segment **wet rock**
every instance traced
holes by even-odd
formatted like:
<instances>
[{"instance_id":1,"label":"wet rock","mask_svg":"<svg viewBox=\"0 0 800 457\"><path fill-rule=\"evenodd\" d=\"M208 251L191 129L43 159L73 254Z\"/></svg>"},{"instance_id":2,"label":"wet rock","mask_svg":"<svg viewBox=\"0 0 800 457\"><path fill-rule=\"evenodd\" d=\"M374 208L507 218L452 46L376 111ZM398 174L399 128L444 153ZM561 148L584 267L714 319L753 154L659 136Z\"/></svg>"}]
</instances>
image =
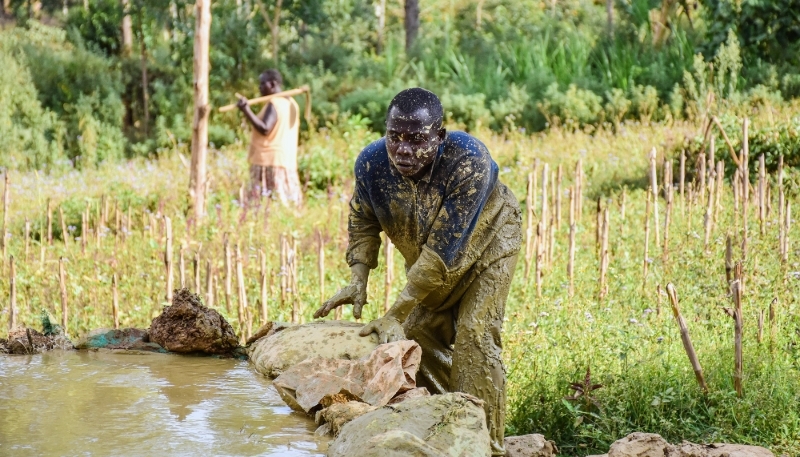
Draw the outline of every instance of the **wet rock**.
<instances>
[{"instance_id":1,"label":"wet rock","mask_svg":"<svg viewBox=\"0 0 800 457\"><path fill-rule=\"evenodd\" d=\"M315 422L321 427L315 432L319 435L333 434L333 436L337 436L343 427L348 423L358 417L375 410L377 408L366 403L355 401L349 401L344 403L334 403L316 413Z\"/></svg>"},{"instance_id":2,"label":"wet rock","mask_svg":"<svg viewBox=\"0 0 800 457\"><path fill-rule=\"evenodd\" d=\"M388 404L395 404L414 398L425 397L430 396L429 391L424 387L419 387L407 391L396 396L390 400Z\"/></svg>"},{"instance_id":3,"label":"wet rock","mask_svg":"<svg viewBox=\"0 0 800 457\"><path fill-rule=\"evenodd\" d=\"M238 341L232 327L218 312L203 305L199 296L184 288L175 291L172 305L165 307L163 312L152 321L149 331L149 340L172 352L186 353L231 354L238 346Z\"/></svg>"},{"instance_id":4,"label":"wet rock","mask_svg":"<svg viewBox=\"0 0 800 457\"><path fill-rule=\"evenodd\" d=\"M363 415L347 423L327 451L327 457L390 457L411 456L434 457L454 456L467 457L485 457L491 454L490 440L482 402L476 398L462 393L451 393L443 395L413 398L395 405L389 405Z\"/></svg>"},{"instance_id":5,"label":"wet rock","mask_svg":"<svg viewBox=\"0 0 800 457\"><path fill-rule=\"evenodd\" d=\"M29 328L18 328L9 332L9 339L0 339L0 353L11 354L36 354L55 349L69 350L74 349L71 341L62 334L44 334Z\"/></svg>"},{"instance_id":6,"label":"wet rock","mask_svg":"<svg viewBox=\"0 0 800 457\"><path fill-rule=\"evenodd\" d=\"M246 340L246 345L250 345L256 341L262 338L270 336L291 326L293 324L287 323L274 321L270 321L265 324L258 329L251 337Z\"/></svg>"},{"instance_id":7,"label":"wet rock","mask_svg":"<svg viewBox=\"0 0 800 457\"><path fill-rule=\"evenodd\" d=\"M363 325L358 323L342 321L319 321L290 327L255 341L246 351L257 372L274 379L289 368L311 358L354 360L364 357L379 345L376 334L361 338L358 334Z\"/></svg>"},{"instance_id":8,"label":"wet rock","mask_svg":"<svg viewBox=\"0 0 800 457\"><path fill-rule=\"evenodd\" d=\"M506 451L506 457L550 457L554 456L559 452L553 441L548 441L542 434L529 434L529 435L506 437L504 442Z\"/></svg>"},{"instance_id":9,"label":"wet rock","mask_svg":"<svg viewBox=\"0 0 800 457\"><path fill-rule=\"evenodd\" d=\"M163 347L155 343L149 341L149 336L147 330L133 328L117 329L100 328L92 331L79 341L76 345L76 349L102 349L136 351L155 352L163 353L168 352Z\"/></svg>"},{"instance_id":10,"label":"wet rock","mask_svg":"<svg viewBox=\"0 0 800 457\"><path fill-rule=\"evenodd\" d=\"M607 455L594 457L775 457L772 452L762 447L732 444L710 444L706 445L684 442L679 445L671 445L659 435L655 434L635 432L613 443Z\"/></svg>"}]
</instances>

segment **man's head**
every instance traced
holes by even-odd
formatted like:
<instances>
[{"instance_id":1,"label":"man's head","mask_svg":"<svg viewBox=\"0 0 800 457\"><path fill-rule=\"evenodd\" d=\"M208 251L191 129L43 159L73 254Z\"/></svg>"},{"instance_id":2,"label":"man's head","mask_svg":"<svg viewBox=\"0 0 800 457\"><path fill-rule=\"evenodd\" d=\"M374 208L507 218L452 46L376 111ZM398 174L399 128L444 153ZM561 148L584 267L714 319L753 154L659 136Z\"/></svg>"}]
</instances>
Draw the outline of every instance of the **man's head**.
<instances>
[{"instance_id":1,"label":"man's head","mask_svg":"<svg viewBox=\"0 0 800 457\"><path fill-rule=\"evenodd\" d=\"M260 75L259 82L259 90L262 96L270 95L281 91L282 82L282 77L279 71L275 69L270 69L265 71Z\"/></svg>"},{"instance_id":2,"label":"man's head","mask_svg":"<svg viewBox=\"0 0 800 457\"><path fill-rule=\"evenodd\" d=\"M389 157L397 170L404 176L414 179L418 179L424 175L435 158L439 146L445 138L446 130L442 128L443 116L443 109L439 98L430 91L420 88L411 88L398 93L391 102L387 111L386 128L386 144Z\"/></svg>"}]
</instances>

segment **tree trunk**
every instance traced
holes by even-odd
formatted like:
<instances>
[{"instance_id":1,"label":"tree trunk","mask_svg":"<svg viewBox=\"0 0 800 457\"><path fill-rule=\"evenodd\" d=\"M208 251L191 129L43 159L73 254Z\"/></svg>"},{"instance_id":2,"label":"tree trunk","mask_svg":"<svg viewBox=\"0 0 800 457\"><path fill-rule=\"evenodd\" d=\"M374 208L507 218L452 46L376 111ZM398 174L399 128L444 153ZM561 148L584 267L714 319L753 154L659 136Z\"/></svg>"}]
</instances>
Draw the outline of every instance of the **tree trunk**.
<instances>
[{"instance_id":1,"label":"tree trunk","mask_svg":"<svg viewBox=\"0 0 800 457\"><path fill-rule=\"evenodd\" d=\"M413 47L419 31L419 0L405 0L405 16L404 20L406 39L406 52L409 53Z\"/></svg>"},{"instance_id":2,"label":"tree trunk","mask_svg":"<svg viewBox=\"0 0 800 457\"><path fill-rule=\"evenodd\" d=\"M211 19L210 0L197 0L195 8L196 24L194 43L194 117L192 129L192 146L190 185L189 191L193 206L195 219L198 223L203 217L205 212L206 165L208 136L209 96L208 82L209 68L209 44Z\"/></svg>"},{"instance_id":3,"label":"tree trunk","mask_svg":"<svg viewBox=\"0 0 800 457\"><path fill-rule=\"evenodd\" d=\"M122 21L122 52L124 56L128 56L132 51L132 22L130 14L130 0L121 0L124 15Z\"/></svg>"},{"instance_id":4,"label":"tree trunk","mask_svg":"<svg viewBox=\"0 0 800 457\"><path fill-rule=\"evenodd\" d=\"M9 0L3 0L3 15L7 17L11 17L11 1Z\"/></svg>"},{"instance_id":5,"label":"tree trunk","mask_svg":"<svg viewBox=\"0 0 800 457\"><path fill-rule=\"evenodd\" d=\"M143 22L142 14L144 14L140 11L138 30L140 46L140 62L142 86L143 121L143 129L146 137L149 133L149 91L148 93L149 81L147 63L147 51L143 29L142 20Z\"/></svg>"},{"instance_id":6,"label":"tree trunk","mask_svg":"<svg viewBox=\"0 0 800 457\"><path fill-rule=\"evenodd\" d=\"M271 25L272 41L272 50L274 61L274 65L276 69L279 64L279 36L280 16L281 12L282 0L277 0L274 13L273 22Z\"/></svg>"},{"instance_id":7,"label":"tree trunk","mask_svg":"<svg viewBox=\"0 0 800 457\"><path fill-rule=\"evenodd\" d=\"M377 17L378 21L377 29L376 52L379 56L383 50L384 32L385 26L386 4L386 0L379 0L375 6L375 13Z\"/></svg>"}]
</instances>

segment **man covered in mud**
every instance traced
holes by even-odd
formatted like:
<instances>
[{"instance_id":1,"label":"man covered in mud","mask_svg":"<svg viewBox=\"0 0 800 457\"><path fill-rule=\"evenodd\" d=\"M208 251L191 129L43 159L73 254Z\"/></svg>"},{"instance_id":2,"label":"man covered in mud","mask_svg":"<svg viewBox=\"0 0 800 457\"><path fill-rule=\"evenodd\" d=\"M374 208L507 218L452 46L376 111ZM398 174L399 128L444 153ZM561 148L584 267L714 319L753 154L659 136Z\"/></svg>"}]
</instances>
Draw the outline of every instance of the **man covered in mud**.
<instances>
[{"instance_id":1,"label":"man covered in mud","mask_svg":"<svg viewBox=\"0 0 800 457\"><path fill-rule=\"evenodd\" d=\"M382 343L410 338L421 344L423 354L417 383L432 393L463 392L483 399L492 441L493 455L504 455L505 388L506 378L501 355L501 334L505 305L521 242L521 217L518 202L510 190L498 180L498 167L483 143L465 132L448 132L442 127L443 109L437 96L421 87L401 91L391 102L387 113L386 136L366 147L357 158L355 169L356 185L350 204L348 261L352 274L351 283L329 300L314 314L320 318L342 304L354 304L353 315L358 319L366 301L369 270L377 267L382 230L394 244L406 260L407 283L391 309L384 316L369 323L360 331L363 337L375 332Z\"/></svg>"}]
</instances>

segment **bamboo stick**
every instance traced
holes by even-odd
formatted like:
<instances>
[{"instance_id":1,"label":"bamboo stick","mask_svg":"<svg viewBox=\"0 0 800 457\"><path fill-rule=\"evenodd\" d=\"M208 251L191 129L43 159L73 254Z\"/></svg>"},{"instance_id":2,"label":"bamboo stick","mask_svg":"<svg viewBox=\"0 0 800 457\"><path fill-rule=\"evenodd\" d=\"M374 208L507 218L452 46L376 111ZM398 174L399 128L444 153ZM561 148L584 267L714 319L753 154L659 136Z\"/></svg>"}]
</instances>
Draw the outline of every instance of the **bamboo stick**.
<instances>
[{"instance_id":1,"label":"bamboo stick","mask_svg":"<svg viewBox=\"0 0 800 457\"><path fill-rule=\"evenodd\" d=\"M62 322L61 322L63 330L65 336L69 334L68 329L68 304L67 299L66 276L66 272L64 262L65 258L61 257L59 259L59 281L61 304Z\"/></svg>"},{"instance_id":2,"label":"bamboo stick","mask_svg":"<svg viewBox=\"0 0 800 457\"><path fill-rule=\"evenodd\" d=\"M16 288L16 269L14 256L12 255L9 260L10 269L9 288L10 298L9 305L9 332L13 331L17 327L18 311L16 304L17 293Z\"/></svg>"},{"instance_id":3,"label":"bamboo stick","mask_svg":"<svg viewBox=\"0 0 800 457\"><path fill-rule=\"evenodd\" d=\"M0 243L2 246L2 254L3 262L5 262L7 251L7 246L8 212L10 196L9 191L9 173L7 169L4 175L3 211L2 232L0 238Z\"/></svg>"},{"instance_id":4,"label":"bamboo stick","mask_svg":"<svg viewBox=\"0 0 800 457\"><path fill-rule=\"evenodd\" d=\"M164 216L164 221L166 233L165 250L164 258L166 279L166 292L165 299L170 304L172 303L174 286L173 277L173 239L171 218Z\"/></svg>"},{"instance_id":5,"label":"bamboo stick","mask_svg":"<svg viewBox=\"0 0 800 457\"><path fill-rule=\"evenodd\" d=\"M689 359L695 374L697 382L705 394L709 391L704 377L702 368L692 343L688 328L680 311L676 289L672 283L668 283L666 287L667 293L670 300L672 311L680 329L681 337L685 351Z\"/></svg>"},{"instance_id":6,"label":"bamboo stick","mask_svg":"<svg viewBox=\"0 0 800 457\"><path fill-rule=\"evenodd\" d=\"M119 321L118 295L118 281L116 273L112 274L112 312L113 324L115 329L119 329L120 326Z\"/></svg>"},{"instance_id":7,"label":"bamboo stick","mask_svg":"<svg viewBox=\"0 0 800 457\"><path fill-rule=\"evenodd\" d=\"M260 316L260 322L263 327L268 321L268 296L269 292L268 283L268 274L266 256L263 249L259 249L260 267L260 292L261 296L260 299L261 303Z\"/></svg>"},{"instance_id":8,"label":"bamboo stick","mask_svg":"<svg viewBox=\"0 0 800 457\"><path fill-rule=\"evenodd\" d=\"M384 289L384 314L391 308L390 295L394 278L394 245L387 235L386 240L386 244L384 249L385 255L385 265L386 271Z\"/></svg>"}]
</instances>

